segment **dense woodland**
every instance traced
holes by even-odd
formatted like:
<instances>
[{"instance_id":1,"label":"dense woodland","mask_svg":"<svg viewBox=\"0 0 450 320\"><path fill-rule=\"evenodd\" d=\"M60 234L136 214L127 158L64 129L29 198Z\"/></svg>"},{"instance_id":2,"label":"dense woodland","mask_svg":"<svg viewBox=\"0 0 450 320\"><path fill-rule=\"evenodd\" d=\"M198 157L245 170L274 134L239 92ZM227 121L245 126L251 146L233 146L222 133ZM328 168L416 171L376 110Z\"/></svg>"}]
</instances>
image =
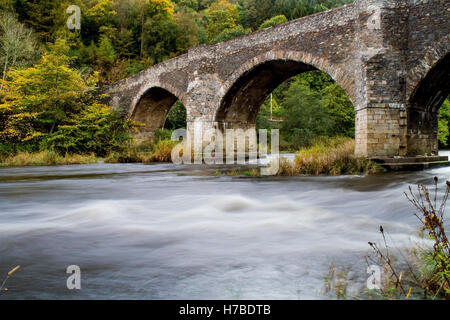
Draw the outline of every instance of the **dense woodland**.
<instances>
[{"instance_id":1,"label":"dense woodland","mask_svg":"<svg viewBox=\"0 0 450 320\"><path fill-rule=\"evenodd\" d=\"M49 149L62 153L94 153L101 156L120 149L130 141L130 132L138 125L125 120L118 114L100 103L93 93L95 87L123 79L153 65L187 52L190 47L200 44L212 44L304 16L346 4L352 0L102 0L0 0L0 154L9 154L24 151L32 152ZM318 70L293 77L275 90L262 107L257 122L259 128L281 128L282 148L292 150L310 144L316 136L354 136L354 108L345 93L329 76ZM439 139L442 146L448 146L450 107L448 100L441 109L439 127ZM185 126L185 109L178 101L171 111L166 122L166 130ZM70 31L65 24L68 17L66 10L71 4L81 7L81 29ZM279 122L270 121L270 106L272 106L272 116L285 121Z\"/></svg>"}]
</instances>

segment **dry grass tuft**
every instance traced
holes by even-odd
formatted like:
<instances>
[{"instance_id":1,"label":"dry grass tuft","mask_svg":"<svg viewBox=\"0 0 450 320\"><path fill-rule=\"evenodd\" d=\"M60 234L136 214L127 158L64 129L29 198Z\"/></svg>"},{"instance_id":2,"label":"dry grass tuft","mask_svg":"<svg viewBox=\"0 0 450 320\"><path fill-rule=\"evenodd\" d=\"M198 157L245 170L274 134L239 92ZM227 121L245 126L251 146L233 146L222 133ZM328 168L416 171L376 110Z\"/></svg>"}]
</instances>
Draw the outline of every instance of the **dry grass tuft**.
<instances>
[{"instance_id":1,"label":"dry grass tuft","mask_svg":"<svg viewBox=\"0 0 450 320\"><path fill-rule=\"evenodd\" d=\"M328 140L317 140L312 147L302 149L297 153L293 162L288 161L285 159L281 159L278 174L280 176L311 175L332 175L370 173L374 173L384 171L379 165L367 159L362 159L354 157L355 144L354 140L347 138L331 138Z\"/></svg>"},{"instance_id":2,"label":"dry grass tuft","mask_svg":"<svg viewBox=\"0 0 450 320\"><path fill-rule=\"evenodd\" d=\"M110 163L136 163L159 162L171 162L171 155L172 149L176 146L178 142L170 140L158 140L156 143L151 140L146 140L148 141L143 141L130 143L122 152L118 152L112 153L105 158L105 162Z\"/></svg>"},{"instance_id":3,"label":"dry grass tuft","mask_svg":"<svg viewBox=\"0 0 450 320\"><path fill-rule=\"evenodd\" d=\"M3 291L8 291L8 288L5 287L5 285L7 281L16 271L20 269L20 267L22 266L18 265L8 272L6 278L5 278L0 286L0 292Z\"/></svg>"},{"instance_id":4,"label":"dry grass tuft","mask_svg":"<svg viewBox=\"0 0 450 320\"><path fill-rule=\"evenodd\" d=\"M383 271L383 277L379 294L384 299L408 299L412 298L439 299L450 300L450 247L444 224L445 219L444 215L446 204L450 191L450 182L446 181L446 190L439 205L437 198L437 177L434 177L434 195L425 185L417 185L417 193L410 187L409 192L404 194L415 208L415 215L421 223L422 236L427 237L431 244L420 245L414 246L406 251L406 255L400 251L400 256L404 259L402 266L398 264L392 250L393 245L389 244L386 239L387 234L381 225L380 230L383 240L381 245L374 242L369 242L370 247L374 250L375 258L366 256L369 265L369 260L381 266Z\"/></svg>"},{"instance_id":5,"label":"dry grass tuft","mask_svg":"<svg viewBox=\"0 0 450 320\"><path fill-rule=\"evenodd\" d=\"M97 163L100 159L92 155L74 155L66 154L64 157L53 151L47 150L39 152L33 153L25 152L21 152L15 155L4 158L0 160L0 166L43 166L58 165L81 164Z\"/></svg>"}]
</instances>

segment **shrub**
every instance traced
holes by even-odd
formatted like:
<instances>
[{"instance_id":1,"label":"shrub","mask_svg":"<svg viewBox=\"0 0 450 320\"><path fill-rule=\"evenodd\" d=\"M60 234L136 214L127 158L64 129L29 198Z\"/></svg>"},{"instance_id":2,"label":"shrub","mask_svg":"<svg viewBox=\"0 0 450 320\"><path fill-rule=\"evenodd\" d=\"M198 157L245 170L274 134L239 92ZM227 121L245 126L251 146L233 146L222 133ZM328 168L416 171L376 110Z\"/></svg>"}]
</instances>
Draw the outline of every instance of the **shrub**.
<instances>
[{"instance_id":1,"label":"shrub","mask_svg":"<svg viewBox=\"0 0 450 320\"><path fill-rule=\"evenodd\" d=\"M172 130L164 129L160 129L162 130L158 130L155 132L154 139L157 142L163 140L171 140Z\"/></svg>"},{"instance_id":2,"label":"shrub","mask_svg":"<svg viewBox=\"0 0 450 320\"><path fill-rule=\"evenodd\" d=\"M94 153L99 156L105 156L114 151L120 151L131 138L127 131L132 127L131 122L124 120L120 114L103 105L95 104L87 106L78 116L68 120L63 124L59 126L58 131L48 135L43 140L40 148L56 150L59 154L72 153L78 153L83 154Z\"/></svg>"},{"instance_id":3,"label":"shrub","mask_svg":"<svg viewBox=\"0 0 450 320\"><path fill-rule=\"evenodd\" d=\"M14 146L13 153L21 151L38 151L44 149L51 149L56 151L61 155L67 153L96 154L100 156L104 156L111 151L119 149L129 138L128 131L131 127L131 123L124 120L107 106L100 104L90 89L95 83L95 75L85 80L79 71L70 68L71 60L69 56L69 47L66 40L58 39L50 48L36 65L26 69L8 71L8 81L4 81L5 87L0 105L0 143Z\"/></svg>"},{"instance_id":4,"label":"shrub","mask_svg":"<svg viewBox=\"0 0 450 320\"><path fill-rule=\"evenodd\" d=\"M263 22L259 28L259 30L265 29L271 27L284 23L288 21L286 17L283 15L277 15Z\"/></svg>"},{"instance_id":5,"label":"shrub","mask_svg":"<svg viewBox=\"0 0 450 320\"><path fill-rule=\"evenodd\" d=\"M417 210L414 214L420 222L422 235L425 230L427 238L433 242L432 246L427 245L423 246L419 245L413 247L406 252L410 259L407 259L405 254L400 253L405 260L403 265L407 267L402 269L400 263L396 262L396 258L392 253L387 243L384 228L380 227L383 240L382 247L374 242L368 242L375 253L377 263L383 268L385 276L382 280L379 294L382 298L393 299L408 299L412 297L418 297L430 299L450 299L450 257L449 244L444 225L444 212L450 189L450 182L446 181L446 190L440 204L437 203L437 178L435 177L434 196L430 193L429 189L423 185L418 185L416 195L409 186L409 192L404 194Z\"/></svg>"},{"instance_id":6,"label":"shrub","mask_svg":"<svg viewBox=\"0 0 450 320\"><path fill-rule=\"evenodd\" d=\"M154 145L154 149L152 154L150 158L150 161L157 162L170 162L171 160L171 154L173 147L179 142L168 140L160 140Z\"/></svg>"}]
</instances>

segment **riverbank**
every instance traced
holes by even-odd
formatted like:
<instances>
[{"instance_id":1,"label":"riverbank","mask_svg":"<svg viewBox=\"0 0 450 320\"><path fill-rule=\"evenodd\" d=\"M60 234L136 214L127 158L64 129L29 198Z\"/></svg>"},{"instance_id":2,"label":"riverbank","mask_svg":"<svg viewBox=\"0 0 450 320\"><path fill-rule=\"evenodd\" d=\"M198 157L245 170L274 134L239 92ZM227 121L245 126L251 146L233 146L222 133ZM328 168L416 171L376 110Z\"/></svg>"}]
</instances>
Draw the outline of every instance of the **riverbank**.
<instances>
[{"instance_id":1,"label":"riverbank","mask_svg":"<svg viewBox=\"0 0 450 320\"><path fill-rule=\"evenodd\" d=\"M385 171L380 165L368 159L358 158L354 156L355 146L355 140L350 138L342 137L321 137L313 140L311 147L303 148L296 152L293 162L281 156L279 169L277 175L282 176L309 175L327 175L362 174L371 174ZM135 163L158 162L170 162L172 149L177 143L169 139L160 140L155 143L148 143L132 144L122 152L113 154L106 158L104 162L111 163ZM226 175L234 176L241 175L254 177L259 175L259 171L255 169L234 169L225 172ZM220 175L221 171L216 174Z\"/></svg>"},{"instance_id":2,"label":"riverbank","mask_svg":"<svg viewBox=\"0 0 450 320\"><path fill-rule=\"evenodd\" d=\"M84 155L82 154L69 154L61 155L54 151L50 150L45 150L33 153L27 152L20 152L16 154L0 157L0 167L40 166L64 165L83 164L89 164L101 162L112 163L137 163L160 162L171 162L171 150L177 143L170 140L161 140L154 143L149 142L143 143L131 143L120 151L114 152L105 157L100 157L93 154Z\"/></svg>"},{"instance_id":3,"label":"riverbank","mask_svg":"<svg viewBox=\"0 0 450 320\"><path fill-rule=\"evenodd\" d=\"M314 140L311 146L303 148L296 152L293 160L281 156L277 176L316 175L330 175L335 176L349 174L372 174L385 171L382 166L368 159L354 157L355 140L343 137L322 137ZM66 154L64 156L49 150L33 153L24 152L0 158L0 166L5 167L24 166L86 164L101 162L110 163L134 163L171 162L171 150L178 143L167 139L162 139L155 142L148 141L144 142L131 142L119 151L112 152L105 157L98 157L93 154L89 155ZM257 170L246 170L233 169L226 175L237 175L256 176Z\"/></svg>"},{"instance_id":4,"label":"riverbank","mask_svg":"<svg viewBox=\"0 0 450 320\"><path fill-rule=\"evenodd\" d=\"M72 155L68 154L62 156L55 152L48 150L34 153L25 152L21 152L14 155L7 156L3 158L0 158L0 167L9 167L32 166L41 166L62 165L83 164L87 164L96 163L102 160L102 158L97 157L94 155L80 155L76 154Z\"/></svg>"}]
</instances>

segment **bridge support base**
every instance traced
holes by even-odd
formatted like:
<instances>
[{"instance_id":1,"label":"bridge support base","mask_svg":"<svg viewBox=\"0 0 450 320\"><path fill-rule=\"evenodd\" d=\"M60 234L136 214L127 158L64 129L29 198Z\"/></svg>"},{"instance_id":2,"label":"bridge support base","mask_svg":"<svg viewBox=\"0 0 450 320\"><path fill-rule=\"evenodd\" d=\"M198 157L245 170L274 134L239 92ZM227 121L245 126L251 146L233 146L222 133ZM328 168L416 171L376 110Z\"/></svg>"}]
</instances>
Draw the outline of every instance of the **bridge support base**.
<instances>
[{"instance_id":1,"label":"bridge support base","mask_svg":"<svg viewBox=\"0 0 450 320\"><path fill-rule=\"evenodd\" d=\"M357 156L369 158L403 156L407 156L407 115L406 110L403 105L395 104L376 104L376 105L356 111L356 127L355 131L356 141L356 145L355 152Z\"/></svg>"},{"instance_id":2,"label":"bridge support base","mask_svg":"<svg viewBox=\"0 0 450 320\"><path fill-rule=\"evenodd\" d=\"M419 156L415 157L405 157L383 158L378 158L370 159L380 164L384 168L390 171L410 171L421 170L430 168L434 167L449 166L450 164L448 156Z\"/></svg>"}]
</instances>

